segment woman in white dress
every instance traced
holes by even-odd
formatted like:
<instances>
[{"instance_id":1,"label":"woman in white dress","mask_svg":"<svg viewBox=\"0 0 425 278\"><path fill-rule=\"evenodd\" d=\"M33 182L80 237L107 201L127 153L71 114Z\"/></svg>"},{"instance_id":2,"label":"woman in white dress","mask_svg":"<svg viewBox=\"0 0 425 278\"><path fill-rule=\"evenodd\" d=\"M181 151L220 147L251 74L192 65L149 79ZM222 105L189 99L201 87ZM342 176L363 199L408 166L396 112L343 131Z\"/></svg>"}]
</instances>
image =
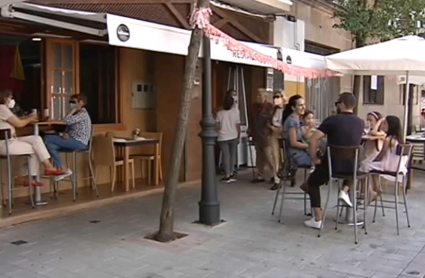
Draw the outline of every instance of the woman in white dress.
<instances>
[{"instance_id":1,"label":"woman in white dress","mask_svg":"<svg viewBox=\"0 0 425 278\"><path fill-rule=\"evenodd\" d=\"M401 164L401 169L397 169L399 160L396 150L397 146L404 143L404 140L402 138L401 123L399 118L395 116L387 116L381 123L381 130L387 134L383 142L382 148L377 156L372 160L367 160L363 161L359 170L363 172L378 171L383 171L396 172L400 171L406 174L407 170L407 157L403 157L403 160ZM380 193L379 175L372 175L373 187L371 191L371 201L375 200Z\"/></svg>"}]
</instances>

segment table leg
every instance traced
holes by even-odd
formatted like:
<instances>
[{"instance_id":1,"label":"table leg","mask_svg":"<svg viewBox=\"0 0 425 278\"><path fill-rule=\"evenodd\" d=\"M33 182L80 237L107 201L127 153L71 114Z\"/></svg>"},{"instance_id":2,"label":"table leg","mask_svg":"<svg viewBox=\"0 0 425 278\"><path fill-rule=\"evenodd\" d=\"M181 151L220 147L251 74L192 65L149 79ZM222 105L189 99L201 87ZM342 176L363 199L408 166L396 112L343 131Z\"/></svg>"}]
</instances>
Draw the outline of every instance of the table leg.
<instances>
[{"instance_id":1,"label":"table leg","mask_svg":"<svg viewBox=\"0 0 425 278\"><path fill-rule=\"evenodd\" d=\"M47 202L42 200L41 192L41 188L37 186L35 186L35 205L38 206L42 206L47 205ZM39 127L36 123L34 126L34 135L38 136L39 134ZM40 173L37 173L36 180L36 181L40 182Z\"/></svg>"},{"instance_id":2,"label":"table leg","mask_svg":"<svg viewBox=\"0 0 425 278\"><path fill-rule=\"evenodd\" d=\"M156 187L159 183L159 147L160 147L158 142L156 145L155 143L154 158L154 184Z\"/></svg>"},{"instance_id":3,"label":"table leg","mask_svg":"<svg viewBox=\"0 0 425 278\"><path fill-rule=\"evenodd\" d=\"M129 155L129 149L128 147L124 147L124 168L124 177L125 191L128 192L129 190Z\"/></svg>"}]
</instances>

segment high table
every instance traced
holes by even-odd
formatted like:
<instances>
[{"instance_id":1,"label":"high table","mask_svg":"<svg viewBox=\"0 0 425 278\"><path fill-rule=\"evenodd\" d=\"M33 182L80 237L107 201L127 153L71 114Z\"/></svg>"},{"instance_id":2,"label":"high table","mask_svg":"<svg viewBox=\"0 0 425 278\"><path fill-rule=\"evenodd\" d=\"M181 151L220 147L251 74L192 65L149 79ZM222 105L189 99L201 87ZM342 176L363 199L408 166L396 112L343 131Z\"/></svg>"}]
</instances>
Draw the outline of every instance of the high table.
<instances>
[{"instance_id":1,"label":"high table","mask_svg":"<svg viewBox=\"0 0 425 278\"><path fill-rule=\"evenodd\" d=\"M159 148L160 148L158 139L141 138L137 139L121 138L114 138L114 145L122 149L123 150L124 170L124 179L125 191L129 191L129 180L130 176L129 161L130 157L129 152L130 147L155 144L154 153L154 185L159 185Z\"/></svg>"},{"instance_id":2,"label":"high table","mask_svg":"<svg viewBox=\"0 0 425 278\"><path fill-rule=\"evenodd\" d=\"M39 136L40 128L40 126L55 126L53 125L60 126L64 126L65 124L64 122L56 121L46 121L44 122L37 122L33 123L33 134L37 136ZM42 199L41 192L41 188L37 186L33 188L35 188L35 205L40 206L46 205L47 203L47 201L43 201ZM36 177L36 179L39 183L40 179L40 174L38 173Z\"/></svg>"}]
</instances>

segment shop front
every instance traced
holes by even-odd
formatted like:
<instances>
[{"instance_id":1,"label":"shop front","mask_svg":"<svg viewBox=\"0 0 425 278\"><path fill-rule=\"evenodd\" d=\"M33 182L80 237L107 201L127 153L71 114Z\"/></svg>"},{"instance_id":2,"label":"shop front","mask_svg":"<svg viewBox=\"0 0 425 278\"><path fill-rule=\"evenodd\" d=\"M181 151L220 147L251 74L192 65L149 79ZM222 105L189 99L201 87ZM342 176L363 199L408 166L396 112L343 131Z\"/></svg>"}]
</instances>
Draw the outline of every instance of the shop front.
<instances>
[{"instance_id":1,"label":"shop front","mask_svg":"<svg viewBox=\"0 0 425 278\"><path fill-rule=\"evenodd\" d=\"M134 129L163 133L161 161L162 171L166 176L173 138L183 84L184 57L187 53L190 31L155 23L107 14L79 11L22 3L2 8L2 17L0 21L0 87L12 89L17 102L23 111L48 111L49 120L60 121L69 111L68 103L71 95L81 93L88 97L87 109L93 121L95 134L110 132L119 137L129 137ZM138 196L159 188L140 180L142 170L139 164L135 164L136 189L126 194L118 183L114 193L110 192L110 180L109 169L99 168L95 179L100 189L100 197L96 198L85 177L89 175L86 156L80 155L78 169L80 177L78 181L79 195L76 204L68 197L70 183L63 182L58 201L50 200L49 180L44 180L45 186L41 188L42 198L48 201L48 205L32 210L26 202L27 190L16 191L14 198L22 198L22 204L17 206L11 217L3 210L3 218L19 217L17 222L24 221L108 202L112 199L116 201L131 195ZM182 182L198 181L201 175L201 142L199 138L201 113L201 73L198 72L193 91L192 108L187 138L180 176ZM252 99L251 91L266 85L266 66L258 62L238 58L218 44L212 44L211 56L217 62L233 66L246 67L250 73L249 91L245 91L245 99ZM263 44L247 43L252 48L267 55L276 57L277 49ZM17 131L22 135L34 133L31 126ZM135 147L130 150L133 154L144 150Z\"/></svg>"}]
</instances>

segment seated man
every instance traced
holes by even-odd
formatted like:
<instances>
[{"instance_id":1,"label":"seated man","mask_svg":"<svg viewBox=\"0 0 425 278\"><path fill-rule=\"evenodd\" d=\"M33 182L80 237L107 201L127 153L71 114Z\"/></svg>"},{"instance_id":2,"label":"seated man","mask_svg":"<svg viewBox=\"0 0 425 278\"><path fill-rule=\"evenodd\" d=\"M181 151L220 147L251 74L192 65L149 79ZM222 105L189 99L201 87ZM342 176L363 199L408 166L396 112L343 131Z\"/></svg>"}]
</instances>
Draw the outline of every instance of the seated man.
<instances>
[{"instance_id":1,"label":"seated man","mask_svg":"<svg viewBox=\"0 0 425 278\"><path fill-rule=\"evenodd\" d=\"M306 183L300 187L309 194L311 202L311 207L314 209L315 217L305 222L306 226L311 228L320 229L322 222L322 214L321 205L320 186L329 181L329 173L327 153L320 159L317 156L317 148L320 140L326 136L328 145L343 146L359 146L361 142L364 126L364 121L352 113L357 102L354 95L350 93L342 93L335 104L337 108L337 114L326 118L321 124L316 132L311 136L309 145L312 163L317 166L309 177ZM345 173L353 173L354 161L343 161L332 161L332 168L334 172ZM344 188L340 193L339 198L352 207L348 194L349 186L349 181L344 181Z\"/></svg>"},{"instance_id":2,"label":"seated man","mask_svg":"<svg viewBox=\"0 0 425 278\"><path fill-rule=\"evenodd\" d=\"M62 136L58 135L46 135L44 139L47 148L52 158L53 162L56 167L64 172L64 174L55 178L56 180L60 180L73 174L70 169L63 165L58 151L61 149L70 150L82 150L87 149L90 138L92 125L90 117L86 109L84 108L87 102L87 97L81 94L77 94L72 96L69 103L71 111L64 119L67 126Z\"/></svg>"}]
</instances>

